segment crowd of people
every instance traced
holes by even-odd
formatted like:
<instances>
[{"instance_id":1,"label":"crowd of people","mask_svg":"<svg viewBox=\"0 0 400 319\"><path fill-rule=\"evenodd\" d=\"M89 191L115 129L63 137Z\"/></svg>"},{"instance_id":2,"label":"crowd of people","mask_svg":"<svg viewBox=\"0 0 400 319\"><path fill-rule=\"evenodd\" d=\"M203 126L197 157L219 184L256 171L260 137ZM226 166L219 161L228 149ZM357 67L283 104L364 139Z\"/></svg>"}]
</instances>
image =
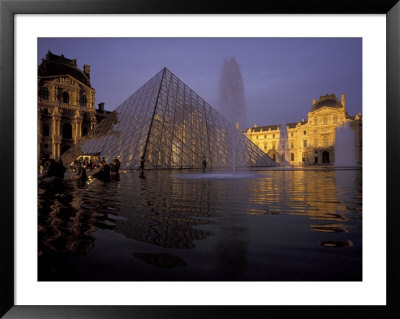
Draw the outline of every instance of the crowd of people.
<instances>
[{"instance_id":1,"label":"crowd of people","mask_svg":"<svg viewBox=\"0 0 400 319\"><path fill-rule=\"evenodd\" d=\"M42 181L46 182L50 182L63 179L66 171L66 169L61 159L56 160L52 159L49 159L42 157L40 161L39 162L39 180Z\"/></svg>"},{"instance_id":2,"label":"crowd of people","mask_svg":"<svg viewBox=\"0 0 400 319\"><path fill-rule=\"evenodd\" d=\"M87 172L91 172L91 176L98 182L102 183L106 183L114 179L118 179L119 175L119 171L121 164L119 155L114 160L107 164L105 157L100 158L96 157L92 162L89 158L79 159L74 162L72 167L74 172L71 176L72 180L86 181L88 178ZM39 182L51 182L63 180L67 170L61 159L56 160L42 157L39 161L38 169L39 171Z\"/></svg>"},{"instance_id":3,"label":"crowd of people","mask_svg":"<svg viewBox=\"0 0 400 319\"><path fill-rule=\"evenodd\" d=\"M73 169L74 173L71 175L71 179L74 180L84 181L88 180L88 176L87 172L91 172L91 176L95 179L95 181L103 184L119 178L119 170L121 165L120 156L117 156L114 160L109 163L108 164L104 156L100 159L97 155L92 161L89 156L76 160L73 165ZM39 181L45 182L62 181L67 170L61 159L56 160L41 157L43 158L39 162ZM139 164L140 173L140 177L144 178L145 157L141 156ZM202 166L204 172L207 167L207 162L204 155L202 158Z\"/></svg>"},{"instance_id":4,"label":"crowd of people","mask_svg":"<svg viewBox=\"0 0 400 319\"><path fill-rule=\"evenodd\" d=\"M77 161L75 165L75 172L72 176L72 179L77 180L84 180L88 179L86 171L92 172L91 176L98 182L103 183L107 183L113 179L117 179L119 175L119 169L121 165L120 156L117 156L111 163L107 163L105 157L100 158L102 159L97 158L93 161L87 161L84 158L83 162Z\"/></svg>"}]
</instances>

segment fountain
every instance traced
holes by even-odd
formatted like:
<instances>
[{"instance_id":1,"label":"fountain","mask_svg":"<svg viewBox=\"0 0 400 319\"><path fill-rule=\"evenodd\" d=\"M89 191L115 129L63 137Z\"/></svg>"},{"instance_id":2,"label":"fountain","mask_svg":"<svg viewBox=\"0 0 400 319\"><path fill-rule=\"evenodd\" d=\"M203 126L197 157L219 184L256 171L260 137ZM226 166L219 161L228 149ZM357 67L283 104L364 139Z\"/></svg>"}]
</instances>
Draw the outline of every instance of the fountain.
<instances>
[{"instance_id":1,"label":"fountain","mask_svg":"<svg viewBox=\"0 0 400 319\"><path fill-rule=\"evenodd\" d=\"M290 163L288 160L290 155L289 148L288 134L287 127L285 122L282 122L280 128L280 137L278 147L278 154L280 158L280 166L283 167L290 167Z\"/></svg>"},{"instance_id":2,"label":"fountain","mask_svg":"<svg viewBox=\"0 0 400 319\"><path fill-rule=\"evenodd\" d=\"M218 105L221 112L230 122L242 127L246 127L247 123L246 114L246 108L244 96L243 82L239 66L234 57L224 61L223 67L220 80L219 89Z\"/></svg>"},{"instance_id":3,"label":"fountain","mask_svg":"<svg viewBox=\"0 0 400 319\"><path fill-rule=\"evenodd\" d=\"M335 145L335 167L357 167L356 158L355 139L354 132L349 125L346 123L336 128Z\"/></svg>"},{"instance_id":4,"label":"fountain","mask_svg":"<svg viewBox=\"0 0 400 319\"><path fill-rule=\"evenodd\" d=\"M239 66L235 59L233 57L224 61L219 87L219 93L218 104L222 114L232 123L229 133L231 137L232 153L232 170L234 174L236 170L236 160L237 154L242 150L238 150L238 146L239 144L236 138L237 134L236 130L246 126L246 110L244 96L243 82Z\"/></svg>"},{"instance_id":5,"label":"fountain","mask_svg":"<svg viewBox=\"0 0 400 319\"><path fill-rule=\"evenodd\" d=\"M229 137L230 135L232 159L232 173L222 172L210 172L199 174L175 174L170 177L174 178L209 179L253 178L259 176L248 172L236 173L236 167L237 158L241 152L246 151L240 148L239 137L242 133L239 131L241 126L246 128L246 109L244 95L243 82L239 66L234 57L225 60L222 71L219 86L219 94L218 101L219 109L222 114L231 124L228 130Z\"/></svg>"}]
</instances>

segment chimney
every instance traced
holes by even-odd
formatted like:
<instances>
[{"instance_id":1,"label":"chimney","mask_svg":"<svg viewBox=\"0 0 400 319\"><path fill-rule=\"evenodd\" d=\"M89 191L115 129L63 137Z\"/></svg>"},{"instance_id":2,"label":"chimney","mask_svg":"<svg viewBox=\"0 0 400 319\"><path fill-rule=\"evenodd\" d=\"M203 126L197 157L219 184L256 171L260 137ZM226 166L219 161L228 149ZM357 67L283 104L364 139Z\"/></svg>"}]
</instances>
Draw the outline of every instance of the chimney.
<instances>
[{"instance_id":1,"label":"chimney","mask_svg":"<svg viewBox=\"0 0 400 319\"><path fill-rule=\"evenodd\" d=\"M317 100L315 99L312 100L313 105L315 105L317 102Z\"/></svg>"},{"instance_id":2,"label":"chimney","mask_svg":"<svg viewBox=\"0 0 400 319\"><path fill-rule=\"evenodd\" d=\"M104 104L106 103L103 102L101 103L99 103L98 106L98 110L102 112L104 112Z\"/></svg>"},{"instance_id":3,"label":"chimney","mask_svg":"<svg viewBox=\"0 0 400 319\"><path fill-rule=\"evenodd\" d=\"M345 107L345 94L341 94L341 103L343 107L344 109Z\"/></svg>"},{"instance_id":4,"label":"chimney","mask_svg":"<svg viewBox=\"0 0 400 319\"><path fill-rule=\"evenodd\" d=\"M90 65L84 64L83 67L85 75L90 79Z\"/></svg>"}]
</instances>

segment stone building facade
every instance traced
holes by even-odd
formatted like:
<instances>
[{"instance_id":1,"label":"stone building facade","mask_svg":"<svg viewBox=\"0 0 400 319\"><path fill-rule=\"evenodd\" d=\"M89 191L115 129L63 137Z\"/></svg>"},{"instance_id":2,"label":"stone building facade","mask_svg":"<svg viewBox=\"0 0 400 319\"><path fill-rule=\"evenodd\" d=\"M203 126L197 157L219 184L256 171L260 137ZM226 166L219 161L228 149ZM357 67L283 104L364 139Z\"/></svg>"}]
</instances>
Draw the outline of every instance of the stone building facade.
<instances>
[{"instance_id":1,"label":"stone building facade","mask_svg":"<svg viewBox=\"0 0 400 319\"><path fill-rule=\"evenodd\" d=\"M314 99L310 112L307 115L307 120L303 119L298 122L285 124L287 128L288 152L289 157L285 159L293 166L316 165L335 164L335 145L336 129L342 126L347 126L351 128L354 133L355 160L357 165L362 165L362 117L361 113L351 117L346 110L345 97L343 93L340 100L333 94L327 94L318 100ZM262 126L254 125L254 127L249 128L244 132L248 138L278 163L282 161L282 156L278 150L280 142L281 130L281 125L276 125Z\"/></svg>"},{"instance_id":2,"label":"stone building facade","mask_svg":"<svg viewBox=\"0 0 400 319\"><path fill-rule=\"evenodd\" d=\"M97 124L98 120L96 116L95 101L95 89L91 88L90 77L90 66L85 64L82 71L77 66L76 59L67 59L63 55L59 56L48 51L38 68L38 147L38 156L42 156L57 159L74 144L75 144L80 137L85 135Z\"/></svg>"}]
</instances>

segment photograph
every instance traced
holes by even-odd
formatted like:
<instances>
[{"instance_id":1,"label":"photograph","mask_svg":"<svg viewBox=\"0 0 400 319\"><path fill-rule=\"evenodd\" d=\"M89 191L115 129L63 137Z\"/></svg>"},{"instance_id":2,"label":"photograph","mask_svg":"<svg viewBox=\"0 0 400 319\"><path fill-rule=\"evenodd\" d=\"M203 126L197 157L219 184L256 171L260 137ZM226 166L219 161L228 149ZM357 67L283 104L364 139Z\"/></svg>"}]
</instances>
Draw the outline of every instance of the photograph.
<instances>
[{"instance_id":1,"label":"photograph","mask_svg":"<svg viewBox=\"0 0 400 319\"><path fill-rule=\"evenodd\" d=\"M186 38L128 37L114 38L38 37L37 42L37 160L38 281L227 281L231 282L286 281L334 281L361 282L363 278L363 39L359 37L308 37Z\"/></svg>"},{"instance_id":2,"label":"photograph","mask_svg":"<svg viewBox=\"0 0 400 319\"><path fill-rule=\"evenodd\" d=\"M397 287L400 265L396 246L399 241L397 205L398 155L400 84L400 5L397 0L379 1L306 1L223 3L169 1L36 1L0 0L0 125L2 149L2 202L0 230L3 247L0 262L0 318L320 318L396 318L400 316Z\"/></svg>"}]
</instances>

